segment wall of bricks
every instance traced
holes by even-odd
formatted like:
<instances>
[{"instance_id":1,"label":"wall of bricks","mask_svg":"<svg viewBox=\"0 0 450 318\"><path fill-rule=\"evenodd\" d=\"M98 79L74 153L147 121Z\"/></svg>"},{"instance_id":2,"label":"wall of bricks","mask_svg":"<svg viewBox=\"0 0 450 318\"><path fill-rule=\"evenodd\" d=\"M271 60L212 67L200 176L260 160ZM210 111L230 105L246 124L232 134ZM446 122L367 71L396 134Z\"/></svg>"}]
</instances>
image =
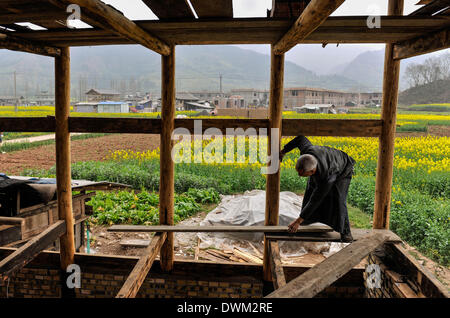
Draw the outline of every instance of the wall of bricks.
<instances>
[{"instance_id":1,"label":"wall of bricks","mask_svg":"<svg viewBox=\"0 0 450 318\"><path fill-rule=\"evenodd\" d=\"M368 257L368 261L369 265L374 264L378 265L380 269L379 285L375 284L376 283L373 279L376 278L374 274L368 271L364 273L365 294L367 298L394 298L398 297L393 287L393 282L390 277L386 275L386 268L381 259L372 253ZM372 278L372 286L369 286L368 281ZM378 288L370 288L372 287L380 287Z\"/></svg>"},{"instance_id":2,"label":"wall of bricks","mask_svg":"<svg viewBox=\"0 0 450 318\"><path fill-rule=\"evenodd\" d=\"M162 272L158 261L155 261L151 270L139 291L137 297L144 298L194 298L198 297L231 298L263 298L262 266L245 264L217 264L202 262L179 261L175 262L173 272L169 274ZM81 288L75 290L77 298L112 298L117 294L137 261L138 257L116 257L88 255L77 253L75 261L81 267ZM55 252L43 252L16 275L5 282L0 282L0 298L11 297L27 298L54 297L60 297L59 254ZM362 270L353 270L315 297L364 297L364 287ZM287 282L296 277L309 268L303 267L286 266L285 271ZM5 249L0 249L0 260L9 254Z\"/></svg>"}]
</instances>

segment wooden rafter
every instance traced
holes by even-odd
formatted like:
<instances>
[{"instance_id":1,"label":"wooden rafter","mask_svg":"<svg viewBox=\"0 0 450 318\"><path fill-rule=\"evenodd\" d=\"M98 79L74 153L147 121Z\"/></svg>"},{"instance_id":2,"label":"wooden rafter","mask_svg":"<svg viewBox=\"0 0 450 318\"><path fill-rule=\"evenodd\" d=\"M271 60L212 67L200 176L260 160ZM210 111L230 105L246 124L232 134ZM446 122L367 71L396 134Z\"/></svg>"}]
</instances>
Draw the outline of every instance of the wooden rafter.
<instances>
[{"instance_id":1,"label":"wooden rafter","mask_svg":"<svg viewBox=\"0 0 450 318\"><path fill-rule=\"evenodd\" d=\"M382 121L374 119L283 119L282 126L282 136L295 136L299 134L303 134L309 136L339 136L362 137L379 137L381 133ZM136 133L161 134L161 119L133 118L107 118L69 117L69 131L81 133ZM0 126L3 131L20 132L55 132L55 122L54 117L32 118L12 117L10 118L0 118ZM254 128L258 132L260 128L269 128L269 119L202 119L202 132L209 128L218 128L225 136L227 128L241 128L245 130L249 128ZM194 133L195 123L193 119L175 119L175 128L187 128L192 135Z\"/></svg>"},{"instance_id":2,"label":"wooden rafter","mask_svg":"<svg viewBox=\"0 0 450 318\"><path fill-rule=\"evenodd\" d=\"M139 27L151 34L157 34L159 38L168 43L176 45L217 44L265 44L274 43L283 36L292 24L291 20L281 19L247 18L245 19L197 20L188 22L176 20L168 21L134 21ZM352 17L330 17L313 32L303 39L301 43L393 43L417 37L427 33L439 31L448 25L449 19L445 17L401 16L381 17L382 28L367 29L367 17L359 16ZM40 41L57 46L78 46L93 45L132 44L136 42L118 35L110 30L95 29L69 29L25 32L19 31L14 35L26 39Z\"/></svg>"},{"instance_id":3,"label":"wooden rafter","mask_svg":"<svg viewBox=\"0 0 450 318\"><path fill-rule=\"evenodd\" d=\"M448 0L435 0L431 1L427 1L429 2L427 4L411 13L410 16L426 15L430 15L430 16L445 9L446 8L450 7L450 1Z\"/></svg>"},{"instance_id":4,"label":"wooden rafter","mask_svg":"<svg viewBox=\"0 0 450 318\"><path fill-rule=\"evenodd\" d=\"M424 54L448 48L450 47L450 31L447 29L437 32L433 33L422 36L421 37L395 44L394 47L394 59L402 59Z\"/></svg>"},{"instance_id":5,"label":"wooden rafter","mask_svg":"<svg viewBox=\"0 0 450 318\"><path fill-rule=\"evenodd\" d=\"M276 241L268 241L269 243L270 254L271 268L272 279L275 290L276 289L280 288L286 285L286 281L281 261L279 246L278 242Z\"/></svg>"},{"instance_id":6,"label":"wooden rafter","mask_svg":"<svg viewBox=\"0 0 450 318\"><path fill-rule=\"evenodd\" d=\"M60 56L61 52L60 48L44 45L31 41L16 38L16 37L5 34L0 34L0 48L2 48L17 51L32 53L46 56L55 57Z\"/></svg>"},{"instance_id":7,"label":"wooden rafter","mask_svg":"<svg viewBox=\"0 0 450 318\"><path fill-rule=\"evenodd\" d=\"M134 298L137 294L149 271L154 261L167 237L166 231L161 233L156 233L149 244L144 253L139 260L135 266L117 295L116 294L116 298Z\"/></svg>"},{"instance_id":8,"label":"wooden rafter","mask_svg":"<svg viewBox=\"0 0 450 318\"><path fill-rule=\"evenodd\" d=\"M66 225L65 221L61 220L50 226L44 231L30 240L25 244L0 262L0 276L3 281L7 279L16 273L32 260L37 255L51 244L66 232Z\"/></svg>"},{"instance_id":9,"label":"wooden rafter","mask_svg":"<svg viewBox=\"0 0 450 318\"><path fill-rule=\"evenodd\" d=\"M194 15L186 0L142 0L152 11L160 20L168 19L173 18L194 18Z\"/></svg>"},{"instance_id":10,"label":"wooden rafter","mask_svg":"<svg viewBox=\"0 0 450 318\"><path fill-rule=\"evenodd\" d=\"M279 55L286 52L305 38L310 34L326 20L345 0L312 0L293 25L289 30L273 47L274 53Z\"/></svg>"},{"instance_id":11,"label":"wooden rafter","mask_svg":"<svg viewBox=\"0 0 450 318\"><path fill-rule=\"evenodd\" d=\"M53 3L69 5L67 4L75 4L80 6L81 10L81 20L88 22L94 20L99 25L106 30L111 30L120 35L138 44L140 44L160 54L165 55L170 54L170 49L168 45L158 38L145 31L123 15L118 11L98 0L52 0Z\"/></svg>"},{"instance_id":12,"label":"wooden rafter","mask_svg":"<svg viewBox=\"0 0 450 318\"><path fill-rule=\"evenodd\" d=\"M312 298L348 272L370 253L387 240L387 237L378 233L374 233L356 242L352 243L340 251L324 260L307 271L284 286L276 290L267 296L267 298Z\"/></svg>"}]
</instances>

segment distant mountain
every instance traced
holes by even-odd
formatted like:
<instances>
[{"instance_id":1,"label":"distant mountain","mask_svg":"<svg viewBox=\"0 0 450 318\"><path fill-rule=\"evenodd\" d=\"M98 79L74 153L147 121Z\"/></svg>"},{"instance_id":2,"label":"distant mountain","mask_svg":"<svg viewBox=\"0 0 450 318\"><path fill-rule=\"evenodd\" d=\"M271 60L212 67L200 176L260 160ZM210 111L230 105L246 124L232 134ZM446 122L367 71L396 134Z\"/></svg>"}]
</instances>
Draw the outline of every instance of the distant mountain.
<instances>
[{"instance_id":1,"label":"distant mountain","mask_svg":"<svg viewBox=\"0 0 450 318\"><path fill-rule=\"evenodd\" d=\"M384 48L383 50L367 51L360 54L348 63L339 64L328 74L336 74L347 78L354 81L358 82L363 86L369 87L373 91L381 91L384 71ZM442 54L444 51L423 55L407 59L401 61L400 74L400 81L399 86L401 91L409 87L409 83L404 79L404 73L408 64L413 63L422 64L428 57Z\"/></svg>"},{"instance_id":2,"label":"distant mountain","mask_svg":"<svg viewBox=\"0 0 450 318\"><path fill-rule=\"evenodd\" d=\"M438 103L446 103L450 102L450 80L448 79L446 80L438 80L431 83L410 88L404 91L399 94L399 103L405 105L417 104Z\"/></svg>"},{"instance_id":3,"label":"distant mountain","mask_svg":"<svg viewBox=\"0 0 450 318\"><path fill-rule=\"evenodd\" d=\"M221 74L223 90L227 91L234 88L248 88L267 89L270 85L270 56L234 46L181 46L176 48L176 83L178 91L199 90L219 90ZM112 88L122 92L131 90L159 92L161 71L160 56L141 46L100 46L98 47L76 47L71 49L71 77L72 95L77 98L80 93L92 87L101 88ZM0 95L14 95L13 71L17 71L17 92L19 96L34 95L40 90L49 90L53 93L53 59L34 55L4 50L0 50ZM357 88L360 84L339 74L333 75L319 75L288 60L285 64L285 87L306 86L345 90L351 90Z\"/></svg>"}]
</instances>

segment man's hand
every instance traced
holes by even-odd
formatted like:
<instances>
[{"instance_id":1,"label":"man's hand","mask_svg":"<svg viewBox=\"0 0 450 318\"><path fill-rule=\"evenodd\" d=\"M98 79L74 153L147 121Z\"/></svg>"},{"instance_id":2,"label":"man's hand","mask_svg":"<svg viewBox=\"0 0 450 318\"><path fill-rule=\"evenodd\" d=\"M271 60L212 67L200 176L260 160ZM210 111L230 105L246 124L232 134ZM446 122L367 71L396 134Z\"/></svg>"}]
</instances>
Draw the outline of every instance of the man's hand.
<instances>
[{"instance_id":1,"label":"man's hand","mask_svg":"<svg viewBox=\"0 0 450 318\"><path fill-rule=\"evenodd\" d=\"M288 227L288 231L289 233L293 233L297 232L298 229L300 225L300 224L305 220L300 217L299 218L293 221Z\"/></svg>"}]
</instances>

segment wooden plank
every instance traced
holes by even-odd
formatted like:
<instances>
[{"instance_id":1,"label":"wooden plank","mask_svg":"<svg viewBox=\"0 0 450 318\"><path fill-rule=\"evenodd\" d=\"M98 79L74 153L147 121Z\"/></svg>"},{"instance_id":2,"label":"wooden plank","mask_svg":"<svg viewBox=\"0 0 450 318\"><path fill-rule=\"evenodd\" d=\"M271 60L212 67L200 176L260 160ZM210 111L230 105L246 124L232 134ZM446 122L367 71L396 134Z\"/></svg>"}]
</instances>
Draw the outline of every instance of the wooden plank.
<instances>
[{"instance_id":1,"label":"wooden plank","mask_svg":"<svg viewBox=\"0 0 450 318\"><path fill-rule=\"evenodd\" d=\"M68 5L69 4L75 4L80 6L82 11L81 18L84 21L88 17L87 24L90 20L94 20L105 29L111 30L124 37L129 39L135 43L140 44L160 54L165 55L170 54L170 47L157 37L145 31L118 11L102 2L98 0L54 0L54 2Z\"/></svg>"},{"instance_id":2,"label":"wooden plank","mask_svg":"<svg viewBox=\"0 0 450 318\"><path fill-rule=\"evenodd\" d=\"M272 275L272 279L274 287L275 290L282 287L286 285L286 281L283 268L282 266L280 253L279 246L277 241L269 241L270 249L271 271Z\"/></svg>"},{"instance_id":3,"label":"wooden plank","mask_svg":"<svg viewBox=\"0 0 450 318\"><path fill-rule=\"evenodd\" d=\"M142 0L152 11L160 20L175 18L191 18L191 19L195 18L193 13L191 9L186 0Z\"/></svg>"},{"instance_id":4,"label":"wooden plank","mask_svg":"<svg viewBox=\"0 0 450 318\"><path fill-rule=\"evenodd\" d=\"M409 14L409 16L414 16L427 15L431 16L444 9L450 6L450 1L448 0L433 0L435 1L431 1L424 6L420 8Z\"/></svg>"},{"instance_id":5,"label":"wooden plank","mask_svg":"<svg viewBox=\"0 0 450 318\"><path fill-rule=\"evenodd\" d=\"M150 243L151 241L149 240L137 239L123 239L125 240L121 240L120 243L121 247L144 248L147 247Z\"/></svg>"},{"instance_id":6,"label":"wooden plank","mask_svg":"<svg viewBox=\"0 0 450 318\"><path fill-rule=\"evenodd\" d=\"M362 137L379 137L381 133L382 121L375 119L362 120L358 119L282 119L282 136L297 136L299 133L307 136L339 136ZM89 118L79 117L69 117L69 131L81 133L133 133L161 134L161 119L133 118L107 118L93 117ZM55 132L55 124L54 117L31 118L23 117L0 118L0 126L2 131L19 132ZM225 136L228 128L232 129L241 128L243 129L254 128L258 133L260 128L269 128L269 119L203 119L197 122L201 124L201 129L202 133L209 128L218 128ZM196 120L192 119L175 119L174 128L186 128L193 135Z\"/></svg>"},{"instance_id":7,"label":"wooden plank","mask_svg":"<svg viewBox=\"0 0 450 318\"><path fill-rule=\"evenodd\" d=\"M179 19L168 21L149 20L145 21L133 21L139 27L152 34L156 34L167 43L175 45L214 44L272 44L282 37L292 25L291 19L243 18L238 19L223 19L219 20L201 19L190 21L183 21ZM413 38L445 28L448 23L448 17L442 16L433 17L385 16L380 16L382 28L367 29L367 16L358 16L340 17L330 17L313 32L300 42L305 43L393 43ZM124 44L132 44L136 42L118 35L112 31L99 28L92 29L78 29L14 32L15 36L30 40L40 41L55 46L80 46Z\"/></svg>"},{"instance_id":8,"label":"wooden plank","mask_svg":"<svg viewBox=\"0 0 450 318\"><path fill-rule=\"evenodd\" d=\"M274 129L278 134L276 142L278 142L275 158L272 158L268 165L267 169L277 169L274 171L269 171L266 176L265 217L265 226L272 226L278 225L279 215L280 187L280 166L278 153L281 143L282 117L283 107L284 61L285 57L284 54L276 55L275 53L274 46L271 46L271 59L270 82L269 109L269 128L268 132ZM264 236L263 278L267 281L270 281L272 277L270 270L270 254L268 242ZM268 133L268 155L270 159L272 151L272 133Z\"/></svg>"},{"instance_id":9,"label":"wooden plank","mask_svg":"<svg viewBox=\"0 0 450 318\"><path fill-rule=\"evenodd\" d=\"M300 241L333 242L341 242L340 234L336 232L325 232L323 233L298 233L294 234L288 233L269 233L265 236L267 240L290 241ZM402 242L401 238L396 235L396 234L389 230L373 229L369 230L365 229L353 229L351 230L354 241L357 241L372 233L379 233L388 237L387 242L393 243L397 243Z\"/></svg>"},{"instance_id":10,"label":"wooden plank","mask_svg":"<svg viewBox=\"0 0 450 318\"><path fill-rule=\"evenodd\" d=\"M25 244L0 262L0 276L3 281L9 278L21 269L27 264L37 255L51 244L62 235L66 232L66 224L64 220L60 220L48 228L43 232L30 240Z\"/></svg>"},{"instance_id":11,"label":"wooden plank","mask_svg":"<svg viewBox=\"0 0 450 318\"><path fill-rule=\"evenodd\" d=\"M263 261L259 258L252 255L244 252L236 248L233 249L233 254L238 257L248 262L262 265L263 263Z\"/></svg>"},{"instance_id":12,"label":"wooden plank","mask_svg":"<svg viewBox=\"0 0 450 318\"><path fill-rule=\"evenodd\" d=\"M216 0L212 1L208 0L191 0L191 3L199 19L200 18L233 18L233 0Z\"/></svg>"},{"instance_id":13,"label":"wooden plank","mask_svg":"<svg viewBox=\"0 0 450 318\"><path fill-rule=\"evenodd\" d=\"M345 0L312 0L308 5L294 24L289 30L273 47L274 54L280 55L286 52L309 35L333 13Z\"/></svg>"},{"instance_id":14,"label":"wooden plank","mask_svg":"<svg viewBox=\"0 0 450 318\"><path fill-rule=\"evenodd\" d=\"M148 273L150 270L155 259L167 237L167 233L156 233L152 239L143 256L139 260L133 269L122 287L119 292L116 296L116 298L134 298L137 294Z\"/></svg>"},{"instance_id":15,"label":"wooden plank","mask_svg":"<svg viewBox=\"0 0 450 318\"><path fill-rule=\"evenodd\" d=\"M175 107L175 47L171 47L171 55L161 57L162 72L161 81L162 81L161 88L161 124L160 147L160 172L159 195L159 220L162 225L174 225L174 163L172 157L172 149L174 142L172 139L172 134L174 129ZM167 238L161 250L161 268L165 271L169 272L173 269L174 251L174 238L173 233L167 233Z\"/></svg>"},{"instance_id":16,"label":"wooden plank","mask_svg":"<svg viewBox=\"0 0 450 318\"><path fill-rule=\"evenodd\" d=\"M16 224L17 225L0 225L0 246L7 246L12 243L18 241L22 239L21 227Z\"/></svg>"},{"instance_id":17,"label":"wooden plank","mask_svg":"<svg viewBox=\"0 0 450 318\"><path fill-rule=\"evenodd\" d=\"M371 252L386 241L387 237L379 233L375 233L349 245L340 251L332 255L290 282L283 287L276 290L267 296L267 298L312 298L348 272L355 266L365 257Z\"/></svg>"},{"instance_id":18,"label":"wooden plank","mask_svg":"<svg viewBox=\"0 0 450 318\"><path fill-rule=\"evenodd\" d=\"M153 226L137 225L114 225L106 229L111 232L225 232L241 232L254 233L261 232L268 233L288 232L288 226L183 226L179 225L175 226L171 225L157 225ZM328 226L315 226L311 225L305 226L301 225L297 232L300 233L304 232L313 233L320 233L334 231Z\"/></svg>"},{"instance_id":19,"label":"wooden plank","mask_svg":"<svg viewBox=\"0 0 450 318\"><path fill-rule=\"evenodd\" d=\"M395 44L394 47L394 53L393 58L397 60L400 59L408 58L445 49L450 47L450 32L447 28L438 32L427 34L421 37Z\"/></svg>"},{"instance_id":20,"label":"wooden plank","mask_svg":"<svg viewBox=\"0 0 450 318\"><path fill-rule=\"evenodd\" d=\"M19 39L13 36L5 34L0 34L0 48L24 52L53 57L59 56L61 53L60 49L58 48L23 39Z\"/></svg>"},{"instance_id":21,"label":"wooden plank","mask_svg":"<svg viewBox=\"0 0 450 318\"><path fill-rule=\"evenodd\" d=\"M396 121L400 71L400 60L394 60L394 48L393 44L387 44L385 48L383 87L381 113L381 117L383 124L379 141L379 145L377 165L373 225L373 229L388 229L389 225L391 194L393 172L394 146L396 127ZM388 15L402 15L403 12L404 0L389 0L388 9Z\"/></svg>"}]
</instances>

